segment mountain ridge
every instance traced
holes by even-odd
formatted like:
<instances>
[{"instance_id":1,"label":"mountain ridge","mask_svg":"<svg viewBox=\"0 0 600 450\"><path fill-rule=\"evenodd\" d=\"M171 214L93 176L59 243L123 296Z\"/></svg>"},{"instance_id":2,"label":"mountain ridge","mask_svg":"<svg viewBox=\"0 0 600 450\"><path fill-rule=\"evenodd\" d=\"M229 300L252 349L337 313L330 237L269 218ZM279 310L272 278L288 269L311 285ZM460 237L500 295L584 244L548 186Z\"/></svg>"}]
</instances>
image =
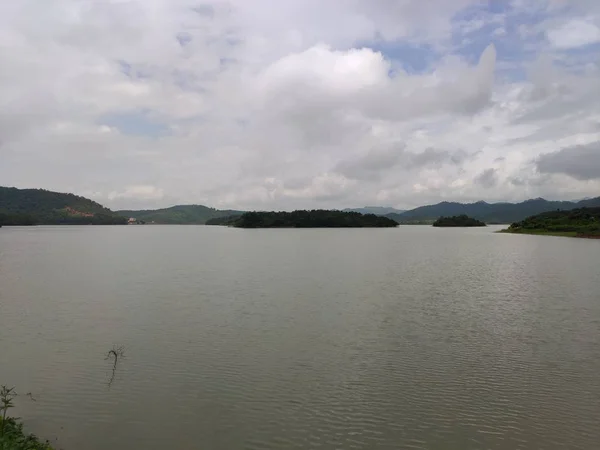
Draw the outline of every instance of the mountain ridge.
<instances>
[{"instance_id":1,"label":"mountain ridge","mask_svg":"<svg viewBox=\"0 0 600 450\"><path fill-rule=\"evenodd\" d=\"M229 216L241 215L244 211L230 210L221 210L203 205L193 204L189 205L175 205L170 207L151 210L118 210L117 213L126 217L131 218L148 223L165 224L204 224L209 220Z\"/></svg>"},{"instance_id":2,"label":"mountain ridge","mask_svg":"<svg viewBox=\"0 0 600 450\"><path fill-rule=\"evenodd\" d=\"M0 219L2 223L9 225L22 225L41 224L45 225L68 224L126 224L126 218L120 216L109 209L92 200L74 194L57 192L41 189L20 189L13 187L0 187Z\"/></svg>"},{"instance_id":3,"label":"mountain ridge","mask_svg":"<svg viewBox=\"0 0 600 450\"><path fill-rule=\"evenodd\" d=\"M600 197L575 202L571 201L552 201L541 198L530 199L517 203L502 202L494 203L488 203L484 201L469 203L450 202L446 201L431 205L426 205L398 214L391 213L385 216L400 223L413 223L434 221L443 216L451 216L466 215L475 219L488 223L508 224L521 221L530 216L554 210L570 210L583 207L595 207L600 206Z\"/></svg>"},{"instance_id":4,"label":"mountain ridge","mask_svg":"<svg viewBox=\"0 0 600 450\"><path fill-rule=\"evenodd\" d=\"M340 211L345 212L357 212L363 214L373 214L383 216L394 213L399 215L407 210L402 210L391 207L379 206L363 206L365 207L350 208L346 208Z\"/></svg>"},{"instance_id":5,"label":"mountain ridge","mask_svg":"<svg viewBox=\"0 0 600 450\"><path fill-rule=\"evenodd\" d=\"M198 204L176 205L166 208L138 210L123 210L113 211L92 200L70 193L63 193L40 189L22 189L0 186L0 225L37 224L124 224L130 216L141 222L164 224L205 224L208 220L241 215L246 211L236 210L222 210ZM465 215L487 223L510 224L544 212L560 210L569 210L586 207L600 207L600 197L588 198L577 201L552 201L539 197L516 203L503 202L491 203L481 200L471 203L465 203L444 201L433 205L426 205L403 212L384 213L389 210L402 211L391 207L375 206L367 206L360 208L345 208L341 212L355 212L379 215L394 220L400 224L421 223L432 223L440 217Z\"/></svg>"}]
</instances>

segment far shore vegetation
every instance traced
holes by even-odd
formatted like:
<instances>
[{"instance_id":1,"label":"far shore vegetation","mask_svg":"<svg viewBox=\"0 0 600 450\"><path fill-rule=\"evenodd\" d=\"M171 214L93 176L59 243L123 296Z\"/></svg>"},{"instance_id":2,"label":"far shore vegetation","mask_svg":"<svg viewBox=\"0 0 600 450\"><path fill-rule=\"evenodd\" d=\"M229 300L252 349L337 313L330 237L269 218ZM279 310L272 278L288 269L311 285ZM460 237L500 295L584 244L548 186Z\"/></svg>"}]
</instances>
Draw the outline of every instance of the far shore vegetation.
<instances>
[{"instance_id":1,"label":"far shore vegetation","mask_svg":"<svg viewBox=\"0 0 600 450\"><path fill-rule=\"evenodd\" d=\"M237 215L241 215L244 212L233 210L220 210L201 205L179 205L171 207L154 210L120 210L115 213L130 218L134 218L138 221L147 223L164 224L205 224L209 220Z\"/></svg>"},{"instance_id":2,"label":"far shore vegetation","mask_svg":"<svg viewBox=\"0 0 600 450\"><path fill-rule=\"evenodd\" d=\"M83 197L72 194L54 192L41 189L21 189L5 187L0 187L0 225L84 225L88 224L99 225L127 224L127 218L116 214L112 211L93 201Z\"/></svg>"},{"instance_id":3,"label":"far shore vegetation","mask_svg":"<svg viewBox=\"0 0 600 450\"><path fill-rule=\"evenodd\" d=\"M509 228L500 231L504 233L521 234L546 235L568 237L593 238L600 238L600 208L580 208L567 211L555 211L547 212L530 217L522 221L513 223Z\"/></svg>"},{"instance_id":4,"label":"far shore vegetation","mask_svg":"<svg viewBox=\"0 0 600 450\"><path fill-rule=\"evenodd\" d=\"M420 219L410 220L394 219L393 217L393 220L397 220L400 226L401 225L427 225L431 226L435 221L435 219Z\"/></svg>"},{"instance_id":5,"label":"far shore vegetation","mask_svg":"<svg viewBox=\"0 0 600 450\"><path fill-rule=\"evenodd\" d=\"M433 225L435 227L484 227L487 225L485 223L473 218L463 214L463 215L454 216L450 217L441 217L434 222Z\"/></svg>"},{"instance_id":6,"label":"far shore vegetation","mask_svg":"<svg viewBox=\"0 0 600 450\"><path fill-rule=\"evenodd\" d=\"M299 210L291 212L248 212L238 216L233 216L223 219L215 219L207 221L207 225L223 225L241 228L329 228L394 227L399 226L397 222L389 218L372 214L363 214L355 212L346 212L334 210Z\"/></svg>"}]
</instances>

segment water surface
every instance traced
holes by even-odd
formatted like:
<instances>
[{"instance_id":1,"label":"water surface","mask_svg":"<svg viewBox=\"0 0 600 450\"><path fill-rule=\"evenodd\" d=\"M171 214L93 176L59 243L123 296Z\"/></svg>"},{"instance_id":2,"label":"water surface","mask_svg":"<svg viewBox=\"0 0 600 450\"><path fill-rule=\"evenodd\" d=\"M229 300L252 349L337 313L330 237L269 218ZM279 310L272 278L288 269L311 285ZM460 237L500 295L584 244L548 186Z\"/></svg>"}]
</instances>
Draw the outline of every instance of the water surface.
<instances>
[{"instance_id":1,"label":"water surface","mask_svg":"<svg viewBox=\"0 0 600 450\"><path fill-rule=\"evenodd\" d=\"M255 230L194 226L155 226L0 228L0 383L18 387L17 414L24 418L29 429L66 449L359 449L598 449L600 444L600 241L550 237L494 234L494 229L437 229L417 225L392 229ZM126 347L110 387L111 363L104 356L115 344Z\"/></svg>"}]
</instances>

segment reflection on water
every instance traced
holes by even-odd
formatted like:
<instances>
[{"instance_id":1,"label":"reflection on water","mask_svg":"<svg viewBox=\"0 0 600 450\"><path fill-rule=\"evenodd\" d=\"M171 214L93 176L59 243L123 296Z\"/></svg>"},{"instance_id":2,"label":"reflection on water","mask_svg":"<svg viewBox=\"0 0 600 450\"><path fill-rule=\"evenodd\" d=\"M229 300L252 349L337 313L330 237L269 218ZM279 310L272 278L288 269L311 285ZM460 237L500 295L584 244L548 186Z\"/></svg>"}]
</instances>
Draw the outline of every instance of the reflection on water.
<instances>
[{"instance_id":1,"label":"reflection on water","mask_svg":"<svg viewBox=\"0 0 600 450\"><path fill-rule=\"evenodd\" d=\"M597 449L600 435L600 242L560 238L492 234L494 228L449 230L418 226L376 230L244 230L192 226L1 228L0 233L0 382L31 393L36 402L20 395L16 414L22 416L31 430L67 449L280 449L284 448L427 449ZM120 358L104 359L115 343L126 347L126 358Z\"/></svg>"}]
</instances>

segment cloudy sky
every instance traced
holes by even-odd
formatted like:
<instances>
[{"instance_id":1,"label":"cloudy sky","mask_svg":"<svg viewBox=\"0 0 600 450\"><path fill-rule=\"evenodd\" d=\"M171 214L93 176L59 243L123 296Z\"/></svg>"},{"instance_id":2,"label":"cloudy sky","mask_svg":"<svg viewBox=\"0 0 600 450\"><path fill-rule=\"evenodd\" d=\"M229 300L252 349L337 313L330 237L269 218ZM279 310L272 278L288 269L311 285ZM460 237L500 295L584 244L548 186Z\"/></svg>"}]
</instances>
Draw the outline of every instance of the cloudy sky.
<instances>
[{"instance_id":1,"label":"cloudy sky","mask_svg":"<svg viewBox=\"0 0 600 450\"><path fill-rule=\"evenodd\" d=\"M573 199L600 195L600 0L415 0L19 0L0 4L0 185L68 191L88 196L112 208L160 207L185 202L246 209L279 209L381 205L408 208L439 201L516 201L528 198Z\"/></svg>"}]
</instances>

